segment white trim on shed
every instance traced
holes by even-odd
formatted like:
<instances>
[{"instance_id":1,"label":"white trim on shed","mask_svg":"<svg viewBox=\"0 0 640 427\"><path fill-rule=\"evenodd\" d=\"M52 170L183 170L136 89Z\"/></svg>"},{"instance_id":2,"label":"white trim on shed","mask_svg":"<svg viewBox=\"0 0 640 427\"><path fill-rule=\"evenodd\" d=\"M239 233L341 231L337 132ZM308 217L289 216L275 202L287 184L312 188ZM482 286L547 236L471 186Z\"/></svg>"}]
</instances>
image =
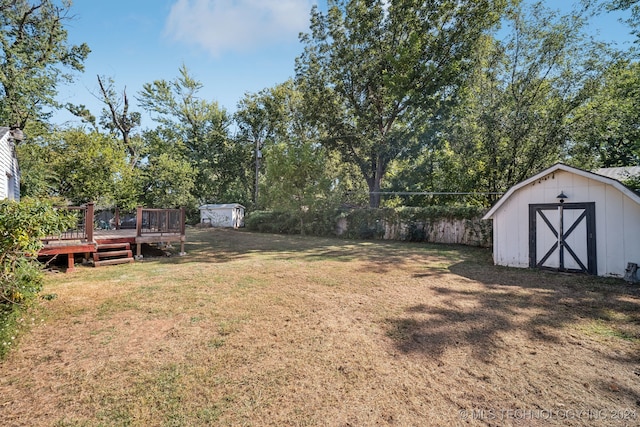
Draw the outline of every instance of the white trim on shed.
<instances>
[{"instance_id":1,"label":"white trim on shed","mask_svg":"<svg viewBox=\"0 0 640 427\"><path fill-rule=\"evenodd\" d=\"M494 262L499 265L518 267L542 266L551 267L565 264L549 263L548 259L558 256L574 263L574 269L587 271L587 261L593 261L593 267L589 272L603 276L623 276L628 262L640 264L640 196L614 179L559 163L509 188L506 194L487 212L483 219L493 219L493 240ZM557 196L561 194L568 196L560 203ZM585 237L576 238L577 233L581 233ZM573 236L566 236L576 230Z\"/></svg>"}]
</instances>

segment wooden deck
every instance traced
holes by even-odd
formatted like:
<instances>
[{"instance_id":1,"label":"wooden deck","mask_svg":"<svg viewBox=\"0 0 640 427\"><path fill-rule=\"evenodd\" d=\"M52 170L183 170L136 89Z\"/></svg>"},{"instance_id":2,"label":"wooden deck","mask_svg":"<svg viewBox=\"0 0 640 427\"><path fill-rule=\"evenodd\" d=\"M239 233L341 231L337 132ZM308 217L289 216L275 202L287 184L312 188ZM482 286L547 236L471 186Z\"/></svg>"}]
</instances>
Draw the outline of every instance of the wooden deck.
<instances>
[{"instance_id":1,"label":"wooden deck","mask_svg":"<svg viewBox=\"0 0 640 427\"><path fill-rule=\"evenodd\" d=\"M68 255L68 261L67 272L74 271L75 254L83 254L86 259L98 259L96 253L103 247L124 244L136 246L136 258L141 258L142 244L180 244L180 253L184 255L185 231L185 216L184 209L147 209L139 207L136 214L136 228L124 229L94 229L94 216L93 203L80 207L65 208L79 211L79 219L77 227L58 236L50 236L43 240L44 246L39 252L39 256ZM103 264L116 264L115 260ZM116 212L116 219L119 226L118 214ZM96 266L100 264L93 262Z\"/></svg>"}]
</instances>

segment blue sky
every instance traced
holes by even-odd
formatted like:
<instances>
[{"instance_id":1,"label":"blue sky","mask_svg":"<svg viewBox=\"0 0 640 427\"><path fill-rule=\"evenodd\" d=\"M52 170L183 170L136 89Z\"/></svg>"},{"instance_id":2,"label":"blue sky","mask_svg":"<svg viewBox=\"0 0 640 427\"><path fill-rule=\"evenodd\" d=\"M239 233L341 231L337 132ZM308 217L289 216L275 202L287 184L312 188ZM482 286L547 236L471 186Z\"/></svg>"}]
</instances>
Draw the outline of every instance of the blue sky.
<instances>
[{"instance_id":1,"label":"blue sky","mask_svg":"<svg viewBox=\"0 0 640 427\"><path fill-rule=\"evenodd\" d=\"M102 105L95 96L98 92L97 75L112 77L120 91L126 87L134 111L141 111L135 104L135 96L145 83L160 79L171 80L178 76L178 70L184 63L195 78L203 83L202 98L216 101L229 112L235 111L238 102L246 92L256 92L284 81L294 75L294 60L303 51L297 35L307 30L311 6L318 3L321 9L326 9L326 0L112 0L106 1L74 0L71 12L73 19L67 23L69 42L76 44L86 42L92 51L85 63L85 72L77 75L73 83L59 88L59 100L64 103L86 104L94 115L99 115ZM617 21L619 14L609 14L597 19L590 28L592 33L598 32L603 40L631 41L627 27ZM548 6L569 11L571 4L569 0L547 0ZM75 119L69 113L61 112L54 115L54 122L60 124ZM143 128L153 126L147 116L143 115Z\"/></svg>"},{"instance_id":2,"label":"blue sky","mask_svg":"<svg viewBox=\"0 0 640 427\"><path fill-rule=\"evenodd\" d=\"M205 85L200 93L204 99L216 101L230 112L235 111L238 102L246 92L256 92L284 81L294 75L294 62L302 48L298 40L298 33L307 30L311 8L315 1L307 0L114 0L108 1L74 0L71 12L73 18L67 25L69 42L76 44L86 42L92 51L85 63L85 72L77 75L73 84L60 87L59 100L64 103L86 104L94 115L99 115L102 106L94 95L98 94L97 74L112 77L118 89L126 89L131 102L135 103L134 97L144 84L159 79L171 80L179 75L179 69L184 63L192 75ZM62 112L55 115L54 121L59 124L74 118L70 114ZM150 127L151 123L143 118L143 127Z\"/></svg>"}]
</instances>

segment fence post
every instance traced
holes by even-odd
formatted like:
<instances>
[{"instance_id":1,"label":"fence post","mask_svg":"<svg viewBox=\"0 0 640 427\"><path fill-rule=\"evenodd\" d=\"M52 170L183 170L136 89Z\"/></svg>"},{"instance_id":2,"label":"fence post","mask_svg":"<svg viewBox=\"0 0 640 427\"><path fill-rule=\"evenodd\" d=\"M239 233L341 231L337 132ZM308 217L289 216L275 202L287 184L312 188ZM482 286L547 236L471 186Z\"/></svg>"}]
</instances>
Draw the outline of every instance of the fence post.
<instances>
[{"instance_id":1,"label":"fence post","mask_svg":"<svg viewBox=\"0 0 640 427\"><path fill-rule=\"evenodd\" d=\"M85 233L87 241L93 242L94 222L94 202L90 202L86 204L85 213Z\"/></svg>"}]
</instances>

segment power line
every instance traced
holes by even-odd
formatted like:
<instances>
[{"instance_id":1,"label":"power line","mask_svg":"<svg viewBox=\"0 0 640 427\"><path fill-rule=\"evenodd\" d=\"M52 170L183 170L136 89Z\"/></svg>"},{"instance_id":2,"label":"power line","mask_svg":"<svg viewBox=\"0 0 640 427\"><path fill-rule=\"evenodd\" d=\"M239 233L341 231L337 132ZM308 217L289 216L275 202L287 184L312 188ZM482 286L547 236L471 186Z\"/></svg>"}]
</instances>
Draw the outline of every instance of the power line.
<instances>
[{"instance_id":1,"label":"power line","mask_svg":"<svg viewBox=\"0 0 640 427\"><path fill-rule=\"evenodd\" d=\"M503 192L401 192L381 191L376 192L367 192L367 194L392 195L425 195L429 196L444 195L476 195L480 196L489 195L503 195ZM354 191L348 191L345 193L354 194L364 194L364 192Z\"/></svg>"}]
</instances>

